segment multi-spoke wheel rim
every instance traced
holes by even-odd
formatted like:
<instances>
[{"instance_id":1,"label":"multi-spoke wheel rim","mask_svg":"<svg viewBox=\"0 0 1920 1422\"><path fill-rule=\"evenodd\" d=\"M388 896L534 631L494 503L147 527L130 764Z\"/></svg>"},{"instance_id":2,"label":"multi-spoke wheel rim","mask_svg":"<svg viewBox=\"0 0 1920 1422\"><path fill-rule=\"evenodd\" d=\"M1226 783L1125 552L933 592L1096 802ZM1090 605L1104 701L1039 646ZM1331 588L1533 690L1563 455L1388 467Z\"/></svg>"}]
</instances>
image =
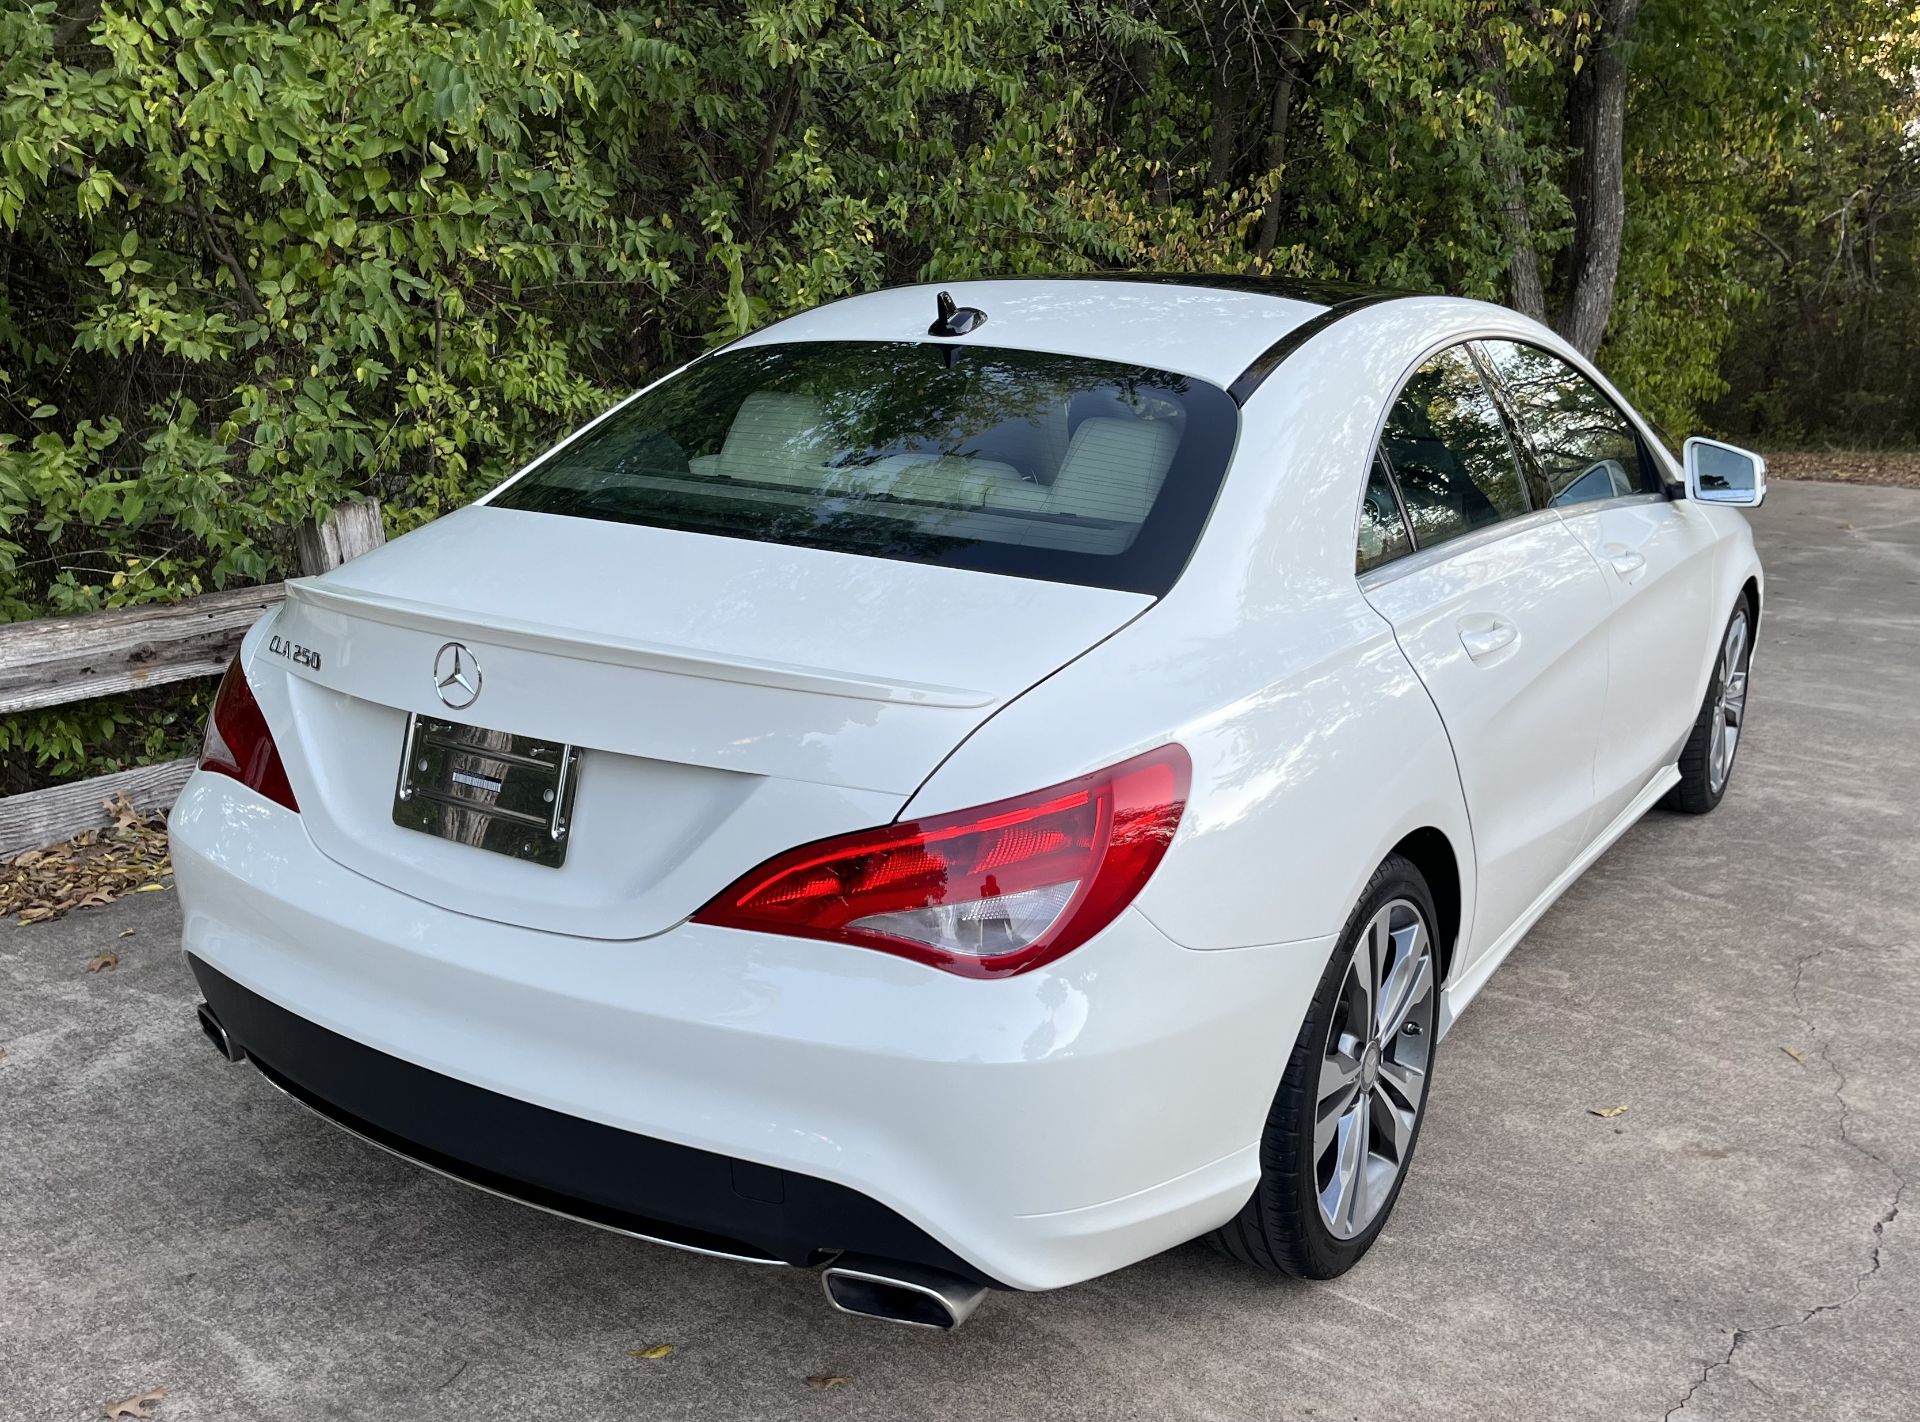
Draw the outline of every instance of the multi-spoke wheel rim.
<instances>
[{"instance_id":1,"label":"multi-spoke wheel rim","mask_svg":"<svg viewBox=\"0 0 1920 1422\"><path fill-rule=\"evenodd\" d=\"M1711 729L1709 764L1710 787L1716 795L1723 789L1730 774L1740 737L1747 695L1749 634L1748 618L1743 606L1731 619L1724 639L1716 674L1716 697Z\"/></svg>"},{"instance_id":2,"label":"multi-spoke wheel rim","mask_svg":"<svg viewBox=\"0 0 1920 1422\"><path fill-rule=\"evenodd\" d=\"M1336 1238L1353 1238L1380 1214L1407 1162L1424 1100L1432 1043L1435 989L1431 936L1420 910L1408 899L1395 899L1377 912L1354 943L1340 987L1323 1055L1314 1123L1315 1186L1322 1220Z\"/></svg>"}]
</instances>

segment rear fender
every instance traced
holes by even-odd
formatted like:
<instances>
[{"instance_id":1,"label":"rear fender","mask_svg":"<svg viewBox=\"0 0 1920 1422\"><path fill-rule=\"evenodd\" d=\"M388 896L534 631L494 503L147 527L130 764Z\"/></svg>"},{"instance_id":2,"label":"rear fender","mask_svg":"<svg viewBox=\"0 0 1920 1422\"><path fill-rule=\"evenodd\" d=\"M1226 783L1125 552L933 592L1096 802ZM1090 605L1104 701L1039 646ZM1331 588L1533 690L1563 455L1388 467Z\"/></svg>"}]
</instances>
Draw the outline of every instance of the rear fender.
<instances>
[{"instance_id":1,"label":"rear fender","mask_svg":"<svg viewBox=\"0 0 1920 1422\"><path fill-rule=\"evenodd\" d=\"M1386 625L1354 590L1346 602L1273 617L1281 626L1176 637L1160 608L1013 702L981 727L915 794L904 813L910 817L961 809L1060 782L1173 738L1184 744L1194 763L1193 791L1173 845L1136 905L1166 936L1191 949L1232 949L1321 938L1340 930L1372 871L1406 834L1428 826L1447 836L1460 869L1462 922L1471 923L1474 881L1470 831L1452 750L1441 721ZM1280 650L1279 665L1262 666L1248 654L1249 644Z\"/></svg>"}]
</instances>

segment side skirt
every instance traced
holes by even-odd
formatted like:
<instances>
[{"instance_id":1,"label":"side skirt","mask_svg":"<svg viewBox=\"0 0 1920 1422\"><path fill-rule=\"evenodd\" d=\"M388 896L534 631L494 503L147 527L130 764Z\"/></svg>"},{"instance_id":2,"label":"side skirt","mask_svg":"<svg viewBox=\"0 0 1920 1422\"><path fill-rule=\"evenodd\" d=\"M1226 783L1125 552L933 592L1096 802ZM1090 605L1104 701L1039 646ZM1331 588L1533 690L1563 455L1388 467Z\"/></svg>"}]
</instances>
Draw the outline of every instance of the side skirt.
<instances>
[{"instance_id":1,"label":"side skirt","mask_svg":"<svg viewBox=\"0 0 1920 1422\"><path fill-rule=\"evenodd\" d=\"M1437 1033L1443 1039L1465 1008L1543 914L1601 856L1681 779L1677 764L1663 768L1600 835L1557 877L1485 954L1442 992Z\"/></svg>"}]
</instances>

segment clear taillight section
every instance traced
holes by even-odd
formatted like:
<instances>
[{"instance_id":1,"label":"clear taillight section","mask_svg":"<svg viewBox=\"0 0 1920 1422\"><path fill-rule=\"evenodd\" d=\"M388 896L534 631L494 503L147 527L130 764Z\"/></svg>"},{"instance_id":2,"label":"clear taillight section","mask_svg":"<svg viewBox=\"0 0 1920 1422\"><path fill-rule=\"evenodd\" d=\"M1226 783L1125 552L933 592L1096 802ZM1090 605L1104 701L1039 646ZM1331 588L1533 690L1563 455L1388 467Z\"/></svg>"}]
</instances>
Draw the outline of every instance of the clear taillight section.
<instances>
[{"instance_id":1,"label":"clear taillight section","mask_svg":"<svg viewBox=\"0 0 1920 1422\"><path fill-rule=\"evenodd\" d=\"M1191 763L1183 748L1169 745L1078 780L968 811L896 824L809 844L777 856L735 882L693 917L701 923L841 942L887 951L968 977L1017 974L1058 958L1099 933L1134 899L1158 865L1178 825L1190 786Z\"/></svg>"},{"instance_id":2,"label":"clear taillight section","mask_svg":"<svg viewBox=\"0 0 1920 1422\"><path fill-rule=\"evenodd\" d=\"M237 656L224 674L214 700L204 736L200 768L233 777L269 799L297 813L298 806L272 735Z\"/></svg>"}]
</instances>

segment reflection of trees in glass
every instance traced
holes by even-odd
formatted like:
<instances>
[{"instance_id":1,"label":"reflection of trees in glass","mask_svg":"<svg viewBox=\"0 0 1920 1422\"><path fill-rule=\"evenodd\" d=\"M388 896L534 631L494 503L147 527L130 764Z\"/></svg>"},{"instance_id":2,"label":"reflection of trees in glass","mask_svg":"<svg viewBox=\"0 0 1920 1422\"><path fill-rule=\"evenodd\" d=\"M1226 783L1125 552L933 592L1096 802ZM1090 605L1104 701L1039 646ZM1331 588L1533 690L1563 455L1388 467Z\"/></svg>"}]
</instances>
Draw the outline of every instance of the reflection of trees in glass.
<instances>
[{"instance_id":1,"label":"reflection of trees in glass","mask_svg":"<svg viewBox=\"0 0 1920 1422\"><path fill-rule=\"evenodd\" d=\"M1484 349L1539 460L1550 493L1557 499L1601 463L1614 460L1637 488L1641 482L1639 445L1627 420L1595 385L1555 356L1539 348L1511 342L1485 342ZM1611 481L1599 478L1575 492L1578 497L1606 497L1617 491Z\"/></svg>"},{"instance_id":2,"label":"reflection of trees in glass","mask_svg":"<svg viewBox=\"0 0 1920 1422\"><path fill-rule=\"evenodd\" d=\"M496 505L928 561L989 544L1102 555L1125 553L1143 526L1139 514L1101 514L1101 488L1153 490L1193 483L1174 499L1211 498L1237 421L1226 393L1181 376L1079 357L984 347L972 349L913 342L799 342L724 351L697 362L560 449L495 499ZM1070 484L1053 489L1077 428L1091 418L1139 424L1139 453L1108 431L1098 453L1075 456ZM1186 439L1196 411L1206 412L1201 438Z\"/></svg>"},{"instance_id":3,"label":"reflection of trees in glass","mask_svg":"<svg viewBox=\"0 0 1920 1422\"><path fill-rule=\"evenodd\" d=\"M1377 458L1371 470L1362 509L1355 571L1362 573L1391 561L1411 551L1407 530L1385 464Z\"/></svg>"},{"instance_id":4,"label":"reflection of trees in glass","mask_svg":"<svg viewBox=\"0 0 1920 1422\"><path fill-rule=\"evenodd\" d=\"M1442 352L1412 377L1389 416L1382 444L1397 479L1417 541L1424 547L1527 511L1528 502L1503 420L1483 381L1462 347Z\"/></svg>"},{"instance_id":5,"label":"reflection of trees in glass","mask_svg":"<svg viewBox=\"0 0 1920 1422\"><path fill-rule=\"evenodd\" d=\"M718 453L748 397L760 392L808 397L819 402L821 426L809 431L808 443L828 451L824 464L855 468L894 455L975 457L1033 466L1035 449L1052 436L1054 463L1063 451L1070 412L1079 404L1089 413L1183 418L1186 378L1078 357L986 348L971 350L914 343L814 342L740 349L709 357L651 392L553 456L526 483L581 486L585 474L688 473L688 460ZM1045 483L1054 471L1048 467L1021 467L1021 473Z\"/></svg>"}]
</instances>

